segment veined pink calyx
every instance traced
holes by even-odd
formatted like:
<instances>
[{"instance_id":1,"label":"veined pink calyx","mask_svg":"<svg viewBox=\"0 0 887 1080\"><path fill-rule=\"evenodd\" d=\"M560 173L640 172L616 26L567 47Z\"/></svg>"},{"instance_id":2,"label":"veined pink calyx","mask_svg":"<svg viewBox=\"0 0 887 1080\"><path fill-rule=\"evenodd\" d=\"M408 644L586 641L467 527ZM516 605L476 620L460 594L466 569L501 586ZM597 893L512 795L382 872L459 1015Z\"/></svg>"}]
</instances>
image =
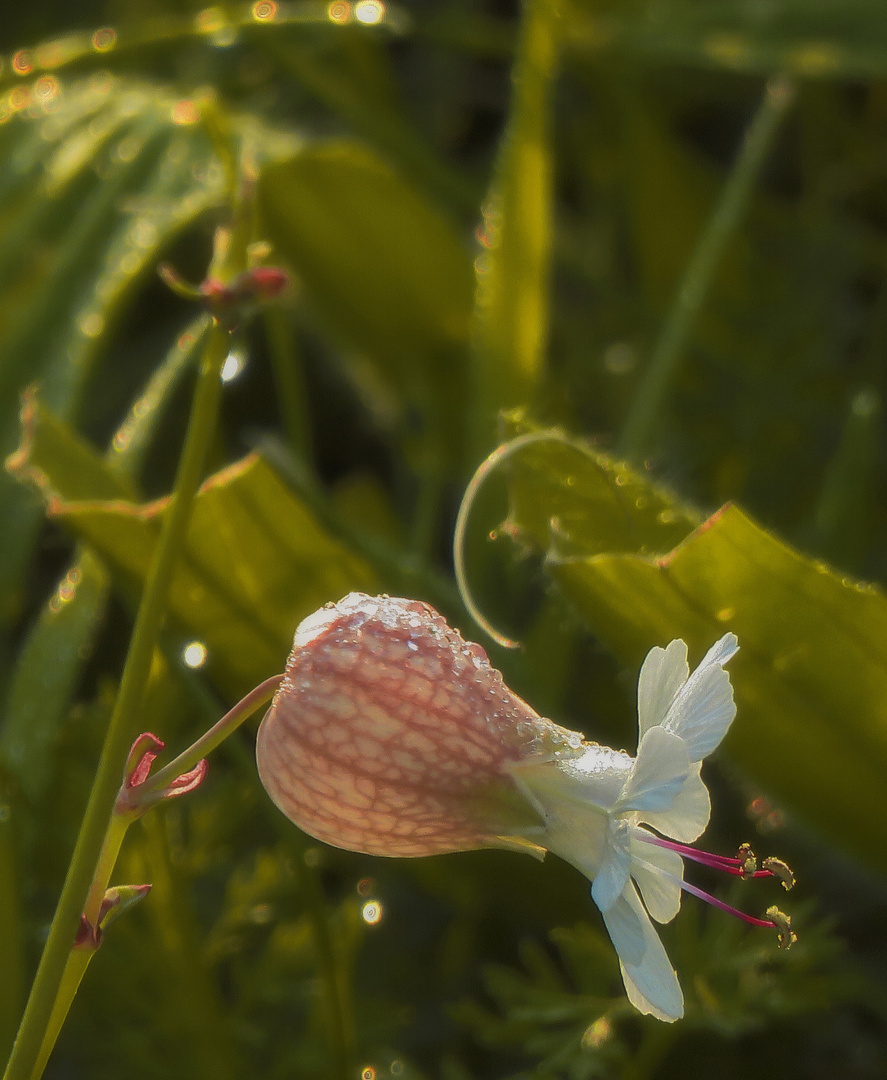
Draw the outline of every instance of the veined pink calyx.
<instances>
[{"instance_id":1,"label":"veined pink calyx","mask_svg":"<svg viewBox=\"0 0 887 1080\"><path fill-rule=\"evenodd\" d=\"M795 941L788 918L773 905L760 920L730 907L683 879L684 858L745 878L776 877L788 889L795 882L789 868L775 858L759 864L747 844L733 858L709 854L690 846L704 831L710 816L709 793L700 776L701 761L720 744L736 713L726 665L738 648L735 636L726 633L690 674L684 641L650 651L640 673L638 691L639 743L636 757L594 743L541 717L508 689L480 646L466 642L428 605L415 601L353 593L301 622L284 676L257 736L257 763L262 782L279 809L306 832L332 845L383 856L419 856L484 847L516 848L541 857L548 849L572 863L592 881L592 894L617 951L627 994L637 1009L670 1022L683 1015L683 994L651 919L665 924L677 914L684 890L754 925L775 928L785 948Z\"/></svg>"},{"instance_id":2,"label":"veined pink calyx","mask_svg":"<svg viewBox=\"0 0 887 1080\"><path fill-rule=\"evenodd\" d=\"M381 856L420 856L489 846L516 847L544 854L530 836L544 830L544 822L515 786L510 769L526 760L542 761L582 746L582 737L542 718L506 686L480 646L466 642L430 606L418 601L353 593L338 603L326 606L300 623L283 681L259 730L256 758L262 783L283 813L310 834L333 845Z\"/></svg>"}]
</instances>

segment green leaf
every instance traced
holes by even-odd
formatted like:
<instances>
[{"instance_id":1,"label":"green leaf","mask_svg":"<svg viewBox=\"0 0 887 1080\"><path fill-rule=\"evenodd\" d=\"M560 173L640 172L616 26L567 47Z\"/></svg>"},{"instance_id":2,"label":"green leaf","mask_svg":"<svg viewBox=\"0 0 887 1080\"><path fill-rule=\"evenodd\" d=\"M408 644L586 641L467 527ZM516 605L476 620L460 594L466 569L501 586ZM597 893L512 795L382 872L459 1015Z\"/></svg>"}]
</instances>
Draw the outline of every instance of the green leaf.
<instances>
[{"instance_id":1,"label":"green leaf","mask_svg":"<svg viewBox=\"0 0 887 1080\"><path fill-rule=\"evenodd\" d=\"M629 465L557 432L527 431L519 412L506 417L507 430L526 432L519 437L524 445L511 456L510 513L504 530L539 550L555 549L560 555L593 555L606 552L662 552L672 548L702 521L695 509L679 503L672 493Z\"/></svg>"},{"instance_id":2,"label":"green leaf","mask_svg":"<svg viewBox=\"0 0 887 1080\"><path fill-rule=\"evenodd\" d=\"M226 694L237 698L284 665L296 624L311 611L353 589L375 591L376 579L368 565L330 537L261 458L252 455L208 479L195 501L186 550L175 574L170 595L170 612L178 625L204 643L208 651L207 672ZM54 502L50 512L104 558L127 582L140 585L146 577L168 499L141 506L124 502Z\"/></svg>"},{"instance_id":3,"label":"green leaf","mask_svg":"<svg viewBox=\"0 0 887 1080\"><path fill-rule=\"evenodd\" d=\"M487 449L499 410L524 404L539 387L548 340L548 285L553 213L553 167L549 100L558 62L560 6L551 0L530 0L524 6L512 84L513 94L510 113L489 193L484 205L483 251L476 262L477 290L473 345L475 382L470 403L475 411L473 432L478 452Z\"/></svg>"},{"instance_id":4,"label":"green leaf","mask_svg":"<svg viewBox=\"0 0 887 1080\"><path fill-rule=\"evenodd\" d=\"M611 46L635 58L654 63L722 69L768 76L778 71L810 78L869 77L882 73L887 55L887 44L880 5L869 0L779 0L759 9L741 0L721 0L703 5L690 0L668 0L659 3L634 5L634 10L601 19L596 7L593 19L575 19L574 38L581 53Z\"/></svg>"},{"instance_id":5,"label":"green leaf","mask_svg":"<svg viewBox=\"0 0 887 1080\"><path fill-rule=\"evenodd\" d=\"M727 630L737 633L741 648L730 668L739 712L724 749L750 778L845 849L883 868L887 867L887 841L879 823L887 812L887 665L881 644L887 634L887 599L877 588L852 581L797 552L729 505L683 539L673 531L685 531L694 514L647 480L575 444L540 444L523 451L530 463L517 462L512 482L511 532L547 552L546 568L597 635L627 664L636 668L649 648L681 636L696 659ZM546 537L545 522L551 515L565 522L570 554L555 531L556 544Z\"/></svg>"},{"instance_id":6,"label":"green leaf","mask_svg":"<svg viewBox=\"0 0 887 1080\"><path fill-rule=\"evenodd\" d=\"M80 551L26 636L14 665L4 703L0 742L1 756L34 806L43 798L53 770L53 752L62 722L91 651L93 638L105 608L110 578L105 567L91 551ZM171 396L188 365L207 325L202 316L183 333L153 375L116 435L105 459L39 402L34 392L25 393L21 412L22 442L19 450L6 461L7 470L19 480L35 486L48 501L62 495L67 499L132 499L137 496L130 475L138 469Z\"/></svg>"},{"instance_id":7,"label":"green leaf","mask_svg":"<svg viewBox=\"0 0 887 1080\"><path fill-rule=\"evenodd\" d=\"M112 471L99 453L39 401L32 388L23 397L21 412L22 440L19 449L6 460L6 470L23 483L35 486L49 499L59 496L71 501L81 499L134 499L136 495L134 485L118 472Z\"/></svg>"},{"instance_id":8,"label":"green leaf","mask_svg":"<svg viewBox=\"0 0 887 1080\"><path fill-rule=\"evenodd\" d=\"M258 184L265 233L277 251L295 270L315 313L342 345L369 358L388 390L434 410L440 406L439 394L454 408L460 399L455 392L463 373L459 355L467 343L473 288L471 261L452 225L413 187L380 158L356 142L338 141L306 148L288 160L266 168Z\"/></svg>"},{"instance_id":9,"label":"green leaf","mask_svg":"<svg viewBox=\"0 0 887 1080\"><path fill-rule=\"evenodd\" d=\"M175 95L159 86L104 75L69 84L52 81L55 96L14 118L3 128L4 172L0 184L0 455L14 449L18 429L17 400L25 386L39 380L45 402L67 420L77 411L84 390L106 350L110 334L143 279L173 236L223 197L224 187L210 138L202 128L188 129L173 122ZM33 500L6 477L0 475L0 516L4 522L5 553L0 568L0 621L14 620L20 606L20 575L41 520Z\"/></svg>"}]
</instances>

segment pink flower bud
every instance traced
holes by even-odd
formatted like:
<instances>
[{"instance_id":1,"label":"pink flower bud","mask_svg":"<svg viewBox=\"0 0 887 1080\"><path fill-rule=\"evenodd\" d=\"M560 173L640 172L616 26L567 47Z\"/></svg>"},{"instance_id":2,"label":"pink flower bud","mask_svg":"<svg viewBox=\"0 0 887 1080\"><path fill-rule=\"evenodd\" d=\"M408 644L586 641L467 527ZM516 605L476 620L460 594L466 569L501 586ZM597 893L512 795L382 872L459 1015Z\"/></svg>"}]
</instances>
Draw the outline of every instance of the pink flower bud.
<instances>
[{"instance_id":1,"label":"pink flower bud","mask_svg":"<svg viewBox=\"0 0 887 1080\"><path fill-rule=\"evenodd\" d=\"M164 742L150 732L144 732L132 744L124 772L124 779L117 797L116 808L117 813L130 815L134 818L141 816L147 809L164 799L179 797L197 788L204 781L208 768L208 762L204 758L192 769L176 777L164 787L156 791L146 791L145 787L154 761L165 746Z\"/></svg>"},{"instance_id":2,"label":"pink flower bud","mask_svg":"<svg viewBox=\"0 0 887 1080\"><path fill-rule=\"evenodd\" d=\"M508 769L529 758L542 761L581 745L581 737L542 718L507 688L479 645L467 643L429 605L416 601L354 593L306 618L298 628L284 678L257 735L257 763L263 785L284 814L310 835L338 847L384 856L417 856L490 846L517 848L543 854L525 834L541 831L542 821L517 787Z\"/></svg>"}]
</instances>

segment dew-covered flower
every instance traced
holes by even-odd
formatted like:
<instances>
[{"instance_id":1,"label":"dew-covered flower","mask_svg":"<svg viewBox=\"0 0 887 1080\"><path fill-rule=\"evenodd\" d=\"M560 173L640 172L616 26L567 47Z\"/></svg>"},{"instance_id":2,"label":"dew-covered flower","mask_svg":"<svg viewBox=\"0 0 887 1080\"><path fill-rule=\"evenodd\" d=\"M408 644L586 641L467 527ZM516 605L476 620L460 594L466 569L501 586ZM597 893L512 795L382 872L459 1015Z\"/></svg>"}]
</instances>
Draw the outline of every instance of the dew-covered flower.
<instances>
[{"instance_id":1,"label":"dew-covered flower","mask_svg":"<svg viewBox=\"0 0 887 1080\"><path fill-rule=\"evenodd\" d=\"M639 679L639 745L636 757L600 746L541 717L506 686L480 646L466 642L430 606L416 601L354 593L306 618L299 626L283 680L257 735L257 762L262 783L283 813L312 836L338 847L384 856L417 856L484 847L514 848L542 857L548 849L570 862L592 881L591 891L618 954L629 1000L641 1011L671 1022L684 1014L681 987L650 919L668 923L676 914L685 890L755 924L777 928L784 945L794 940L787 918L772 907L764 920L737 912L683 880L684 857L745 877L776 876L789 888L791 873L779 860L765 860L761 870L746 844L733 859L704 853L689 846L705 829L710 815L709 793L700 775L700 762L720 744L736 712L725 665L739 647L732 633L718 641L691 675L683 641L650 651Z\"/></svg>"}]
</instances>

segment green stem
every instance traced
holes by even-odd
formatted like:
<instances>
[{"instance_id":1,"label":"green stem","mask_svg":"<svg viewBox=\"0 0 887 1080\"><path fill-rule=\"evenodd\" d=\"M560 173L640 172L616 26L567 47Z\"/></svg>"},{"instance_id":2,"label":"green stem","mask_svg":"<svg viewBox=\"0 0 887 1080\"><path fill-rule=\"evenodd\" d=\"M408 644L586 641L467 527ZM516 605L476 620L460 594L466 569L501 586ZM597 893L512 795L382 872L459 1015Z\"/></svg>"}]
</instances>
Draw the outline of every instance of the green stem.
<instances>
[{"instance_id":1,"label":"green stem","mask_svg":"<svg viewBox=\"0 0 887 1080\"><path fill-rule=\"evenodd\" d=\"M262 315L267 342L277 392L282 423L293 458L310 471L312 464L312 436L302 358L296 331L290 313L277 306L267 306Z\"/></svg>"},{"instance_id":2,"label":"green stem","mask_svg":"<svg viewBox=\"0 0 887 1080\"><path fill-rule=\"evenodd\" d=\"M149 795L160 791L182 774L190 770L232 734L258 707L271 698L285 676L275 675L266 680L248 694L200 738L171 762L139 786L137 794Z\"/></svg>"},{"instance_id":3,"label":"green stem","mask_svg":"<svg viewBox=\"0 0 887 1080\"><path fill-rule=\"evenodd\" d=\"M213 327L207 341L172 500L166 514L141 601L118 694L95 779L68 872L13 1050L3 1080L38 1080L38 1059L82 912L93 883L136 725L157 636L162 622L175 565L184 544L191 507L203 473L205 457L213 435L221 397L221 368L228 351L229 337L220 327Z\"/></svg>"},{"instance_id":4,"label":"green stem","mask_svg":"<svg viewBox=\"0 0 887 1080\"><path fill-rule=\"evenodd\" d=\"M727 244L743 214L781 121L794 99L794 88L787 79L781 77L768 81L762 102L745 136L743 145L714 210L689 260L659 339L655 347L625 421L618 443L619 452L631 460L639 460L647 449L656 423L663 409L673 378L699 311L708 294L711 283Z\"/></svg>"},{"instance_id":5,"label":"green stem","mask_svg":"<svg viewBox=\"0 0 887 1080\"><path fill-rule=\"evenodd\" d=\"M306 848L297 862L299 879L305 894L309 919L312 927L317 966L324 992L326 1019L331 1038L331 1052L334 1058L335 1075L344 1080L356 1075L355 1061L356 1055L353 1017L351 1013L351 997L348 991L348 980L344 975L336 951L327 913L326 903L312 849Z\"/></svg>"},{"instance_id":6,"label":"green stem","mask_svg":"<svg viewBox=\"0 0 887 1080\"><path fill-rule=\"evenodd\" d=\"M21 1007L24 996L24 969L22 953L21 910L19 873L18 824L15 817L19 812L18 800L14 800L12 791L7 789L6 777L0 771L0 921L5 939L4 948L3 975L0 979L0 1055L8 1053L13 1041L16 1026L21 1014Z\"/></svg>"},{"instance_id":7,"label":"green stem","mask_svg":"<svg viewBox=\"0 0 887 1080\"><path fill-rule=\"evenodd\" d=\"M550 94L557 71L561 13L558 0L525 0L513 71L510 114L498 155L490 190L483 207L486 251L476 260L477 278L472 346L473 360L472 414L468 449L472 462L487 452L494 437L496 417L501 409L522 405L533 398L542 377L548 334L548 289L553 210Z\"/></svg>"},{"instance_id":8,"label":"green stem","mask_svg":"<svg viewBox=\"0 0 887 1080\"><path fill-rule=\"evenodd\" d=\"M43 1073L74 999L90 962L96 951L95 947L71 950L61 979L53 1008L32 1073L32 1077L40 1077Z\"/></svg>"},{"instance_id":9,"label":"green stem","mask_svg":"<svg viewBox=\"0 0 887 1080\"><path fill-rule=\"evenodd\" d=\"M306 910L310 925L319 981L323 998L329 1049L335 1076L340 1080L345 1080L356 1075L356 1047L353 1012L349 981L344 976L337 955L318 869L305 846L305 836L293 827L267 798L260 801L261 811L284 844L299 848L295 861L297 875L305 896ZM225 741L223 752L246 779L255 782L255 757L237 738ZM199 709L209 718L217 713L216 703L203 684L192 672L179 668L178 673ZM279 675L262 686L278 681ZM250 696L259 695L260 686ZM245 700L234 708L242 709ZM254 699L253 708L259 703Z\"/></svg>"}]
</instances>

